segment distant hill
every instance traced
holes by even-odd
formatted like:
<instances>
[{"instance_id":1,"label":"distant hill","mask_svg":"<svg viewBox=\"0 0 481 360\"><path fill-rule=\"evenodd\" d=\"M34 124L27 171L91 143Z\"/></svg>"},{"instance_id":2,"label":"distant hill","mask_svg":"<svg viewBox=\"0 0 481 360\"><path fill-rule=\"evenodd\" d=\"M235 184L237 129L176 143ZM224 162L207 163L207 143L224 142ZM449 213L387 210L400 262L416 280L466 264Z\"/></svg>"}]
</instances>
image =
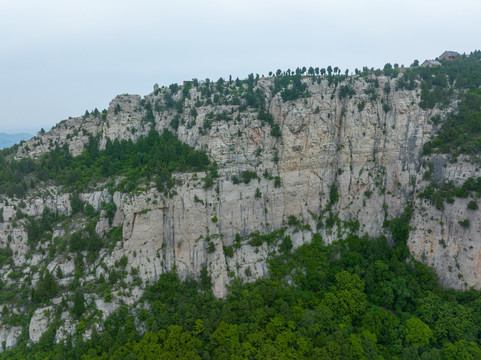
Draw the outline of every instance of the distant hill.
<instances>
[{"instance_id":1,"label":"distant hill","mask_svg":"<svg viewBox=\"0 0 481 360\"><path fill-rule=\"evenodd\" d=\"M0 149L6 148L18 143L23 140L27 140L33 136L31 135L26 133L14 134L0 133Z\"/></svg>"}]
</instances>

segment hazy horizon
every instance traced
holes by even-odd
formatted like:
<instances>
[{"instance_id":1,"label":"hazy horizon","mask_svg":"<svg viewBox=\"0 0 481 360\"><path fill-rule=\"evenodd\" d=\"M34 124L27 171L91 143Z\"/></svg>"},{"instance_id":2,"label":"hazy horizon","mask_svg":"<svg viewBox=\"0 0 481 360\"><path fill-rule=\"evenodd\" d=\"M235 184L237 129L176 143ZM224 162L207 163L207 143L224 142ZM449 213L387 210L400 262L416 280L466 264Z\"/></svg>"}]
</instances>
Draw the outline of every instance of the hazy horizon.
<instances>
[{"instance_id":1,"label":"hazy horizon","mask_svg":"<svg viewBox=\"0 0 481 360\"><path fill-rule=\"evenodd\" d=\"M135 2L106 0L101 2L91 0L64 2L57 0L34 1L28 0L0 0L0 65L3 70L0 85L0 131L11 133L27 132L34 134L42 127L46 130L67 117L81 116L87 110L107 108L110 100L119 94L126 93L145 95L151 92L154 84L167 85L195 78L216 80L221 77L245 78L250 73L267 75L269 71L306 66L320 67L335 66L352 71L363 66L382 68L385 63L408 65L417 60L433 59L447 49L467 53L479 49L478 35L481 31L481 5L473 0L462 0L455 3L432 0L421 2L410 0L387 3L377 0L356 1L349 0L325 3L308 0L295 2L266 0L262 2L247 0L242 2L211 0L200 2L185 0L169 3L146 0Z\"/></svg>"},{"instance_id":2,"label":"hazy horizon","mask_svg":"<svg viewBox=\"0 0 481 360\"><path fill-rule=\"evenodd\" d=\"M0 149L6 148L14 145L18 143L23 140L27 140L34 136L33 135L29 133L8 133L0 132Z\"/></svg>"}]
</instances>

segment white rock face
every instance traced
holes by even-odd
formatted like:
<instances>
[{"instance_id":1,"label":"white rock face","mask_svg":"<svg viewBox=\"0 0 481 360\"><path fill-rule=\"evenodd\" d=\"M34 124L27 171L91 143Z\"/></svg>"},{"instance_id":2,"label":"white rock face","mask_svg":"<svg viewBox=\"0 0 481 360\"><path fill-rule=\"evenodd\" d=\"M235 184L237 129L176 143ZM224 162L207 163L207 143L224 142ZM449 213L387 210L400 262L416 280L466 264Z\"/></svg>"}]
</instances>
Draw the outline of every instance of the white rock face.
<instances>
[{"instance_id":1,"label":"white rock face","mask_svg":"<svg viewBox=\"0 0 481 360\"><path fill-rule=\"evenodd\" d=\"M436 271L445 286L460 289L481 288L481 219L479 210L469 210L467 206L471 198L455 198L452 204L445 202L442 211L427 202L417 198L415 203L417 210L411 223L413 229L408 243L411 253L419 260L433 267ZM481 176L481 172L477 165L463 161L451 163L439 155L431 159L434 164L434 175L438 181L453 181L457 186L461 186L467 178L471 177L475 178ZM459 223L468 220L468 226L464 227Z\"/></svg>"},{"instance_id":2,"label":"white rock face","mask_svg":"<svg viewBox=\"0 0 481 360\"><path fill-rule=\"evenodd\" d=\"M99 299L97 300L96 301L96 305L98 309L102 311L103 317L105 319L112 313L117 309L117 305L113 303L106 303L103 299Z\"/></svg>"},{"instance_id":3,"label":"white rock face","mask_svg":"<svg viewBox=\"0 0 481 360\"><path fill-rule=\"evenodd\" d=\"M374 101L364 92L370 85L362 79L354 80L351 85L357 94L350 98L339 99L337 89L323 81L319 84L306 80L310 97L284 103L279 95L271 96L272 79L260 79L258 86L265 92L267 107L283 135L278 138L272 136L270 126L261 122L255 110L240 111L237 105L203 105L196 108L196 117L189 113L201 93L192 87L177 129L178 138L197 149L203 149L218 166L219 177L212 188L203 189L204 173L175 175L180 183L172 196L165 196L153 186L140 193L124 194L117 192L111 194L105 189L80 194L81 199L100 212L102 203L114 202L118 208L111 224L102 214L95 231L102 236L113 227L122 226L122 239L112 251L101 250L101 264L88 265L96 277L105 276L123 256L127 258L127 273L136 270L143 284L155 281L163 272L175 269L183 279L189 275L198 278L203 268L211 275L215 296L223 297L231 275L251 280L267 274L266 258L273 249L265 245L255 247L245 244L234 251L233 258L226 257L224 248L233 245L236 234L244 237L255 231L266 233L284 227L290 215L315 231L318 223L323 224L319 231L325 241L330 242L342 235L342 228L325 226L333 215L344 225L359 222L359 233L374 236L385 234L384 221L400 215L410 201L415 205L408 246L416 258L434 267L444 287L481 289L481 219L479 210L466 210L468 199L457 199L440 211L416 197L428 184L423 178L423 161L433 161L435 165L434 177L439 181L453 181L460 185L468 176L481 176L481 172L467 162L451 164L442 157L424 159L419 156L422 145L433 136L435 130L429 120L434 115L444 115L453 109L422 110L419 106L418 91L391 91L387 96L382 90L388 81L394 90L396 80L379 76L378 99ZM139 136L147 135L153 125L158 132L168 128L175 111L153 111L154 125L145 120L147 113L143 103L163 104L163 92L151 94L142 99L137 95L121 95L112 100L106 116L75 118L64 121L51 131L28 141L20 147L16 158L35 157L65 143L73 155L79 154L89 140L89 134L100 135L100 148L115 139L136 141ZM0 246L12 248L16 266L36 258L26 259L28 253L27 236L21 219L15 222L18 199L0 199L4 220L0 225ZM46 208L65 215L71 214L70 197L59 188L48 188L28 197L23 213L39 218ZM67 284L75 272L74 258L59 257L50 262L49 270L54 273L59 266L63 275L60 284ZM47 308L36 310L30 326L30 337L34 343L47 328L48 321L43 314ZM286 234L290 234L294 248L311 241L312 231L298 231L289 227ZM80 220L68 229L55 229L55 234L62 239L81 229L84 223ZM106 316L117 308L116 300L107 303L97 298L95 304ZM235 184L233 180L246 170L255 172L259 178ZM329 211L330 189L338 188L339 198ZM205 125L212 113L231 120L213 121L210 129ZM470 220L468 228L460 226L459 221ZM7 265L0 272L7 279ZM173 100L182 99L180 90ZM72 328L66 325L64 334ZM386 112L383 103L390 107Z\"/></svg>"},{"instance_id":4,"label":"white rock face","mask_svg":"<svg viewBox=\"0 0 481 360\"><path fill-rule=\"evenodd\" d=\"M49 306L40 308L35 311L31 319L29 327L29 335L31 342L38 343L40 338L48 329L49 324L51 319L52 319L54 314L51 312L54 310L53 306Z\"/></svg>"},{"instance_id":5,"label":"white rock face","mask_svg":"<svg viewBox=\"0 0 481 360\"><path fill-rule=\"evenodd\" d=\"M73 335L74 334L76 329L75 324L71 316L68 312L62 312L61 317L62 325L57 329L55 339L55 343L57 344L64 340L69 336Z\"/></svg>"},{"instance_id":6,"label":"white rock face","mask_svg":"<svg viewBox=\"0 0 481 360\"><path fill-rule=\"evenodd\" d=\"M1 344L5 344L5 350L2 345L2 347L0 347L0 352L10 349L16 345L19 337L21 335L22 329L19 325L15 327L1 327L0 330L0 342Z\"/></svg>"}]
</instances>

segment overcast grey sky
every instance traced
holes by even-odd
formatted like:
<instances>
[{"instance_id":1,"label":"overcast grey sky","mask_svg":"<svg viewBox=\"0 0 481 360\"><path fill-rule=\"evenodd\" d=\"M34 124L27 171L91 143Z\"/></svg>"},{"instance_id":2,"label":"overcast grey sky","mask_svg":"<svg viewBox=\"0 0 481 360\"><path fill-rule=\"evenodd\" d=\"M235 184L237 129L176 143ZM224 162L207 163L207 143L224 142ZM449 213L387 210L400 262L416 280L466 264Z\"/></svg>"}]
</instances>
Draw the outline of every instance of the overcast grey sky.
<instances>
[{"instance_id":1,"label":"overcast grey sky","mask_svg":"<svg viewBox=\"0 0 481 360\"><path fill-rule=\"evenodd\" d=\"M244 78L250 73L266 74L270 71L306 66L325 67L329 65L352 70L365 66L379 68L388 62L409 65L415 59L435 58L445 50L455 50L468 53L481 48L481 2L477 0L416 0L395 1L369 0L298 0L294 1L276 0L139 0L135 1L113 0L0 0L0 132L36 132L42 127L47 130L66 117L82 115L87 110L107 108L110 100L119 93L149 94L154 83L165 85L194 78L215 80L230 76Z\"/></svg>"}]
</instances>

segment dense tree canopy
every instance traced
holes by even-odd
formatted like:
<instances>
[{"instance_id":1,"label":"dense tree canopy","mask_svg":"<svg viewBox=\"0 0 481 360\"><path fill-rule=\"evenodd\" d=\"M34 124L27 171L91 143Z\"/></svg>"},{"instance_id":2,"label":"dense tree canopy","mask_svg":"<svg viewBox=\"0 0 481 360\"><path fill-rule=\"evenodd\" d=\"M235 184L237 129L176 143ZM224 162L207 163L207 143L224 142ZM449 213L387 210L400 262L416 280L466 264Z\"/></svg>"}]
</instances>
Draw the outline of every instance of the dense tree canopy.
<instances>
[{"instance_id":1,"label":"dense tree canopy","mask_svg":"<svg viewBox=\"0 0 481 360\"><path fill-rule=\"evenodd\" d=\"M397 246L390 248L384 238L371 239L350 235L346 239L326 246L319 235L315 235L311 243L303 245L291 253L285 252L270 259L270 276L252 283L232 282L226 300L219 300L204 286L191 279L181 282L175 273L166 273L145 292L143 305L133 315L125 306L109 317L100 336L95 330L90 340L83 340L80 328L72 339L58 345L53 344L53 338L45 334L39 344L32 347L20 347L0 355L0 359L42 358L105 359L310 359L478 359L481 353L481 312L479 292L472 290L463 293L444 289L437 284L437 278L431 269L411 258L405 259L405 239L399 237ZM76 311L79 316L83 311L84 298L76 294ZM134 325L141 322L148 332L140 333ZM390 227L404 226L400 220ZM71 340L78 345L72 348Z\"/></svg>"}]
</instances>

